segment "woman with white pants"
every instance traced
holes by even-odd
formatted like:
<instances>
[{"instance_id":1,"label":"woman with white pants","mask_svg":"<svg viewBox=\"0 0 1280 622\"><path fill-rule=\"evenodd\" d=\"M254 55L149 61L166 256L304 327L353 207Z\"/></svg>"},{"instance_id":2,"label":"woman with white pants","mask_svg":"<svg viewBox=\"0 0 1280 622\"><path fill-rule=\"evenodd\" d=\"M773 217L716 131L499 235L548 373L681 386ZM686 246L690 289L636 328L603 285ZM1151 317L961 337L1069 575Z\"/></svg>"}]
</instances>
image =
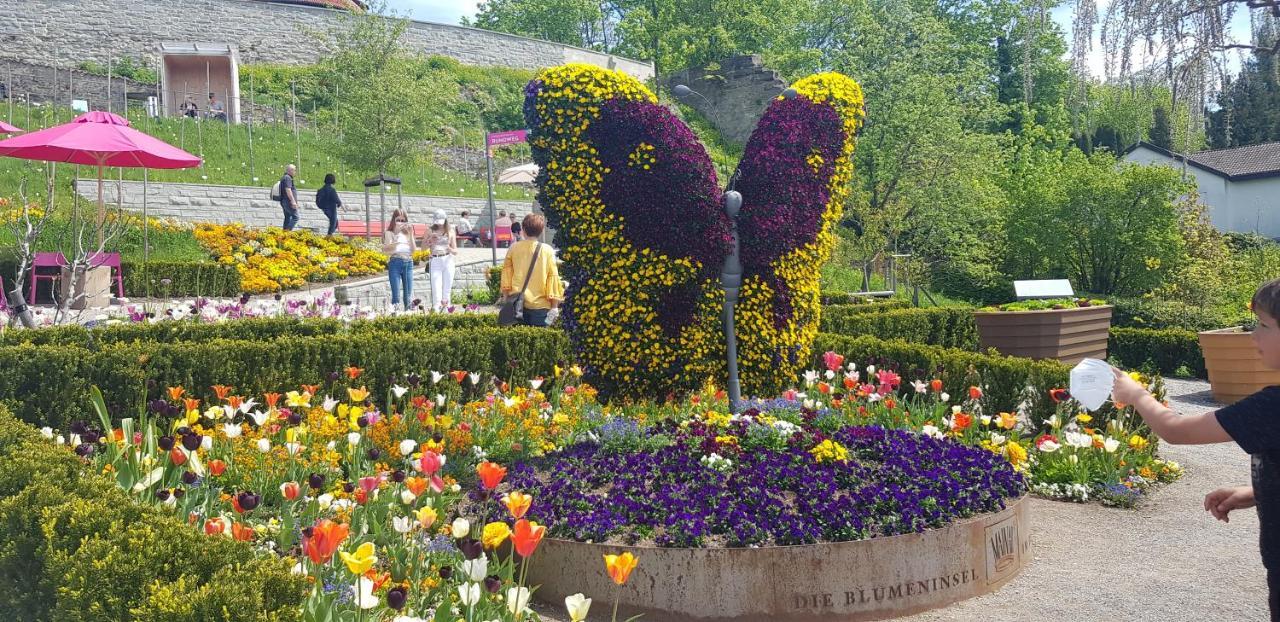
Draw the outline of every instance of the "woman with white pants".
<instances>
[{"instance_id":1,"label":"woman with white pants","mask_svg":"<svg viewBox=\"0 0 1280 622\"><path fill-rule=\"evenodd\" d=\"M451 304L451 295L455 266L455 256L457 252L456 233L449 225L444 210L436 210L431 228L424 235L423 247L430 250L431 256L429 267L433 307L437 311L445 311Z\"/></svg>"}]
</instances>

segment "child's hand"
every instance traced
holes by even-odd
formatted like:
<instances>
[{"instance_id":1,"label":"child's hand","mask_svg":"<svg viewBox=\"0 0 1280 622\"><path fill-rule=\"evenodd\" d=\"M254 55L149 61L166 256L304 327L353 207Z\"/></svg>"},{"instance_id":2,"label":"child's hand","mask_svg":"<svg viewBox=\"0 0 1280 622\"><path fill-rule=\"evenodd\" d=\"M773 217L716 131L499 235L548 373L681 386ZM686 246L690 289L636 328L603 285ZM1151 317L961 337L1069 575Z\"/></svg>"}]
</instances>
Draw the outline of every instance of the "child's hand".
<instances>
[{"instance_id":1,"label":"child's hand","mask_svg":"<svg viewBox=\"0 0 1280 622\"><path fill-rule=\"evenodd\" d=\"M1229 514L1232 510L1253 507L1256 503L1252 486L1243 486L1241 487L1228 487L1217 489L1206 495L1203 506L1217 519L1224 522L1229 522Z\"/></svg>"},{"instance_id":2,"label":"child's hand","mask_svg":"<svg viewBox=\"0 0 1280 622\"><path fill-rule=\"evenodd\" d=\"M1112 401L1131 405L1137 403L1140 398L1148 394L1146 389L1125 372L1113 367L1113 372L1115 376L1115 380L1112 391Z\"/></svg>"}]
</instances>

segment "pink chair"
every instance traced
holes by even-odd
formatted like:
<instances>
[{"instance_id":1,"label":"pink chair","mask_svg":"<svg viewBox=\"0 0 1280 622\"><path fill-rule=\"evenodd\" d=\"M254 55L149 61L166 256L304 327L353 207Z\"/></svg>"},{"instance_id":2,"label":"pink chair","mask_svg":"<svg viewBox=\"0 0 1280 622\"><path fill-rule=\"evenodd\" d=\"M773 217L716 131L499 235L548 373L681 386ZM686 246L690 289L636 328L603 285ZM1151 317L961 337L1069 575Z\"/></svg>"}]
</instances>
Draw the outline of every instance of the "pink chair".
<instances>
[{"instance_id":1,"label":"pink chair","mask_svg":"<svg viewBox=\"0 0 1280 622\"><path fill-rule=\"evenodd\" d=\"M495 228L496 237L498 246L509 247L514 239L513 233L510 226L502 227L500 226Z\"/></svg>"},{"instance_id":2,"label":"pink chair","mask_svg":"<svg viewBox=\"0 0 1280 622\"><path fill-rule=\"evenodd\" d=\"M0 276L0 308L8 309L8 305L3 278Z\"/></svg>"},{"instance_id":3,"label":"pink chair","mask_svg":"<svg viewBox=\"0 0 1280 622\"><path fill-rule=\"evenodd\" d=\"M48 280L51 284L61 276L61 268L70 264L61 252L36 252L31 267L31 278L29 304L35 304L37 284L39 280ZM39 268L57 268L56 272L40 274Z\"/></svg>"},{"instance_id":4,"label":"pink chair","mask_svg":"<svg viewBox=\"0 0 1280 622\"><path fill-rule=\"evenodd\" d=\"M114 271L117 287L117 296L124 299L123 277L122 262L120 254L115 252L106 252L90 254L89 261L90 267L108 266Z\"/></svg>"}]
</instances>

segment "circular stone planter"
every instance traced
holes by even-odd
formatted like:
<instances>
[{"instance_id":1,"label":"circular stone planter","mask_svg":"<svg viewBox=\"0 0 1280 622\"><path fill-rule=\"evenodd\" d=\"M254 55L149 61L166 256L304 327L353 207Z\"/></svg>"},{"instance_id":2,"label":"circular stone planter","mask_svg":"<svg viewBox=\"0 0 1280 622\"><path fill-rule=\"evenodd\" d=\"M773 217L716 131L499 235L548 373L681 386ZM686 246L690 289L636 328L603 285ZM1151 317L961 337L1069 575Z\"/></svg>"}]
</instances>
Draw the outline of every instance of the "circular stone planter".
<instances>
[{"instance_id":1,"label":"circular stone planter","mask_svg":"<svg viewBox=\"0 0 1280 622\"><path fill-rule=\"evenodd\" d=\"M1074 364L1087 357L1105 360L1106 356L1112 312L1110 304L1066 309L1026 311L976 311L974 317L979 334L980 350L994 348L1004 355L1038 359L1055 359L1068 364Z\"/></svg>"},{"instance_id":2,"label":"circular stone planter","mask_svg":"<svg viewBox=\"0 0 1280 622\"><path fill-rule=\"evenodd\" d=\"M819 621L854 621L892 618L939 607L996 590L1019 573L1031 559L1028 500L1025 494L1001 511L960 521L943 528L917 533L858 541L790 546L702 549L613 546L547 538L530 561L530 585L540 585L534 596L549 603L562 603L565 596L581 592L592 596L599 606L609 607L616 587L602 570L602 555L632 551L640 562L621 592L621 607L628 615L641 614L650 622L693 620L712 622Z\"/></svg>"}]
</instances>

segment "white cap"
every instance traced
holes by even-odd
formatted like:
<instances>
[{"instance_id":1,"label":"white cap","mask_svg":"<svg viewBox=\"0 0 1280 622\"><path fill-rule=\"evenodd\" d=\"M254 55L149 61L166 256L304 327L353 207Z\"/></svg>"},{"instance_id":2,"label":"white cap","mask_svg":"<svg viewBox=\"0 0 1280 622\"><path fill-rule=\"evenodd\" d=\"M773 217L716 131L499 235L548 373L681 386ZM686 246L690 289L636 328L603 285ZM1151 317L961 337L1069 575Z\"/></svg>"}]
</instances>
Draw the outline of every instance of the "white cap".
<instances>
[{"instance_id":1,"label":"white cap","mask_svg":"<svg viewBox=\"0 0 1280 622\"><path fill-rule=\"evenodd\" d=\"M439 225L447 223L447 216L444 210L437 209L434 214L434 224Z\"/></svg>"}]
</instances>

